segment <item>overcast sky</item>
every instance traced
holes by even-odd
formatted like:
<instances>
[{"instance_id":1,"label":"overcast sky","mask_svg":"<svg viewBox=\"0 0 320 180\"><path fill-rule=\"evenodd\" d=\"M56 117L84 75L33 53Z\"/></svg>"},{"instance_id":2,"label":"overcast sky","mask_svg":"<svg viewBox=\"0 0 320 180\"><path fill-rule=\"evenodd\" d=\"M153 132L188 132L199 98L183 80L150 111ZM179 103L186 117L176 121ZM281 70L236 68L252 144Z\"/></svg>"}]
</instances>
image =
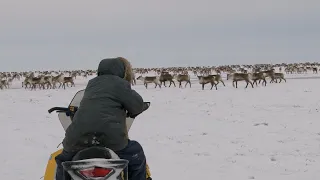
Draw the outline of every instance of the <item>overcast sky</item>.
<instances>
[{"instance_id":1,"label":"overcast sky","mask_svg":"<svg viewBox=\"0 0 320 180\"><path fill-rule=\"evenodd\" d=\"M134 67L148 67L238 64L316 61L320 61L320 0L314 0L194 0L96 0L92 1L84 0L56 0L52 1L36 0L0 0L0 71L59 69L76 69L81 68L96 69L100 60L104 58L122 56L128 58L132 63Z\"/></svg>"}]
</instances>

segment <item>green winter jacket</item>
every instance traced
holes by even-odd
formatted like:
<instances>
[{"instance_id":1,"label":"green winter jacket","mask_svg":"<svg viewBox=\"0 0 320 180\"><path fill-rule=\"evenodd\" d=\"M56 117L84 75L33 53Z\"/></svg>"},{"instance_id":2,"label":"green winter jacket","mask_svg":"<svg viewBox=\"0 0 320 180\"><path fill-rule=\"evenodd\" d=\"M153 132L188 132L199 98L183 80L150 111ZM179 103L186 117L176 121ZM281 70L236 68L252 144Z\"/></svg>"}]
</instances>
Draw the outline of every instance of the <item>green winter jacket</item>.
<instances>
[{"instance_id":1,"label":"green winter jacket","mask_svg":"<svg viewBox=\"0 0 320 180\"><path fill-rule=\"evenodd\" d=\"M126 110L131 114L140 114L143 110L143 99L137 92L131 89L132 73L131 65L125 58L110 58L101 61L98 68L98 76L89 81L84 93L84 96L70 126L67 128L63 144L65 150L71 152L75 152L97 143L101 146L107 147L115 151L125 148L128 142L128 134L126 126Z\"/></svg>"}]
</instances>

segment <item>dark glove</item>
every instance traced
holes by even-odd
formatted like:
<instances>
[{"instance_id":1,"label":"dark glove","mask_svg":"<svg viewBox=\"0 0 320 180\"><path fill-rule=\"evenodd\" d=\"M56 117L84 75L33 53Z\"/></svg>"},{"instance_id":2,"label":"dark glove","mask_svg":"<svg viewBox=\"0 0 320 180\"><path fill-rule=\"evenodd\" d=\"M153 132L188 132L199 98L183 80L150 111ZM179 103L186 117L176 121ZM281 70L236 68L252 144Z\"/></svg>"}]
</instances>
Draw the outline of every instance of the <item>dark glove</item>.
<instances>
[{"instance_id":1,"label":"dark glove","mask_svg":"<svg viewBox=\"0 0 320 180\"><path fill-rule=\"evenodd\" d=\"M143 111L141 112L143 112L149 108L151 103L149 102L144 102Z\"/></svg>"},{"instance_id":2,"label":"dark glove","mask_svg":"<svg viewBox=\"0 0 320 180\"><path fill-rule=\"evenodd\" d=\"M134 115L128 114L127 112L127 117L133 118L134 119L135 118L143 112L147 110L150 106L150 102L144 102L143 109L141 113Z\"/></svg>"}]
</instances>

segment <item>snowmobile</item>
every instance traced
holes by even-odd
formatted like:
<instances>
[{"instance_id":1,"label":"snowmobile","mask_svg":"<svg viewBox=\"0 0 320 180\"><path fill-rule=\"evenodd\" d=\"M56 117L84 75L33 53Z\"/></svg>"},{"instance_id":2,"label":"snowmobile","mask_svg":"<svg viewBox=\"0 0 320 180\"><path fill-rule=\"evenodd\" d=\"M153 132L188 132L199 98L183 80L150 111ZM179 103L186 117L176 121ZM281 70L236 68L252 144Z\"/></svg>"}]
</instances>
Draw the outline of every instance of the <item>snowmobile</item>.
<instances>
[{"instance_id":1,"label":"snowmobile","mask_svg":"<svg viewBox=\"0 0 320 180\"><path fill-rule=\"evenodd\" d=\"M77 153L72 160L62 163L64 170L71 176L72 180L128 180L128 161L124 159L120 159L116 153L107 147L93 146L82 150ZM71 123L74 116L79 106L84 94L84 90L79 90L75 95L67 108L65 107L54 107L48 110L49 114L55 111L59 114L58 115L59 120L65 131ZM45 171L44 180L55 180L56 166L55 157L61 153L63 149L60 149L55 152L51 154ZM128 132L135 118L128 115L126 121ZM150 170L147 164L147 173L146 180L152 180ZM144 110L147 110L150 105L150 102L145 102L147 108Z\"/></svg>"}]
</instances>

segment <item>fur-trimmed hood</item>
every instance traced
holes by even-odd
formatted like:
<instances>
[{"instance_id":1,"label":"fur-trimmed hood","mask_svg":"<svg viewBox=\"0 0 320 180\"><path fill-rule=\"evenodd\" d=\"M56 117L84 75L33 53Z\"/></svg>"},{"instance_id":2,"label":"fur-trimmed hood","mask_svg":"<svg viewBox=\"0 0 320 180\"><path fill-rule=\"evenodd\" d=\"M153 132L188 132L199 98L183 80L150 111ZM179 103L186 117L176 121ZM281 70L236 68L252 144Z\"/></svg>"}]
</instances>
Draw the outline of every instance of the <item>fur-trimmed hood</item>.
<instances>
[{"instance_id":1,"label":"fur-trimmed hood","mask_svg":"<svg viewBox=\"0 0 320 180\"><path fill-rule=\"evenodd\" d=\"M126 59L122 57L118 57L116 58L109 58L101 60L101 61L99 64L97 74L98 72L98 76L105 75L115 75L120 77L130 82L132 81L133 75L131 63Z\"/></svg>"}]
</instances>

